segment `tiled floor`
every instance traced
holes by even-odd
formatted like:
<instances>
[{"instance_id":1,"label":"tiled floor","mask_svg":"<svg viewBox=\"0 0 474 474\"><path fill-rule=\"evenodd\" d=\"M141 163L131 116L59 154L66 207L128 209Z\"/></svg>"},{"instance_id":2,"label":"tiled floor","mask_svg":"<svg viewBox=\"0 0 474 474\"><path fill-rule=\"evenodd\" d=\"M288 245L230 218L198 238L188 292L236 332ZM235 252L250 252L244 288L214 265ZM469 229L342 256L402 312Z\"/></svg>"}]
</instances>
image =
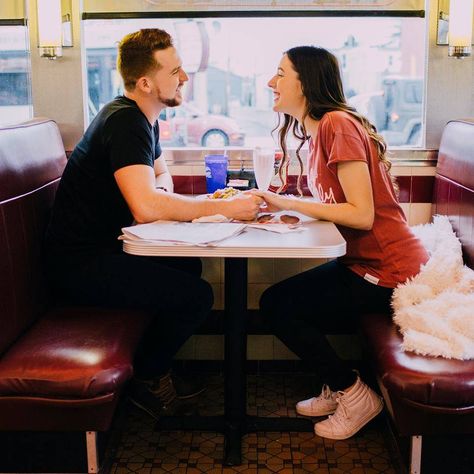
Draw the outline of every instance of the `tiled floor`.
<instances>
[{"instance_id":1,"label":"tiled floor","mask_svg":"<svg viewBox=\"0 0 474 474\"><path fill-rule=\"evenodd\" d=\"M403 462L391 433L385 414L380 415L350 440L334 441L319 438L310 433L267 432L247 435L243 440L243 465L232 468L222 466L224 436L218 433L204 432L161 432L156 429L156 422L147 415L125 401L117 412L112 430L105 436L100 436L101 445L108 440L107 450L101 449L103 464L102 474L117 474L134 473L147 474L172 473L183 474L244 472L253 474L277 472L283 474L322 473L326 474L347 473L383 473L406 474L407 443L402 442ZM0 473L86 472L84 433L0 433ZM280 373L248 376L248 413L263 416L294 415L294 404L311 393L309 376L292 373L284 374ZM474 474L474 436L440 436L423 439L422 474ZM223 413L223 381L221 376L209 376L208 390L198 399L198 412L204 416Z\"/></svg>"},{"instance_id":2,"label":"tiled floor","mask_svg":"<svg viewBox=\"0 0 474 474\"><path fill-rule=\"evenodd\" d=\"M111 473L117 474L128 473L155 474L168 472L184 474L211 473L306 473L396 473L401 472L399 459L384 417L380 416L353 438L343 441L334 441L320 438L311 433L290 433L270 432L249 434L243 438L243 465L236 467L222 467L224 440L222 434L209 432L155 432L155 422L148 415L129 405L124 410L119 427L121 434L114 447L107 452ZM307 377L284 375L249 375L248 392L249 414L264 416L295 416L294 407L296 401L306 397L309 384ZM209 380L208 388L198 401L199 414L217 415L223 412L223 397L222 376L211 376Z\"/></svg>"}]
</instances>

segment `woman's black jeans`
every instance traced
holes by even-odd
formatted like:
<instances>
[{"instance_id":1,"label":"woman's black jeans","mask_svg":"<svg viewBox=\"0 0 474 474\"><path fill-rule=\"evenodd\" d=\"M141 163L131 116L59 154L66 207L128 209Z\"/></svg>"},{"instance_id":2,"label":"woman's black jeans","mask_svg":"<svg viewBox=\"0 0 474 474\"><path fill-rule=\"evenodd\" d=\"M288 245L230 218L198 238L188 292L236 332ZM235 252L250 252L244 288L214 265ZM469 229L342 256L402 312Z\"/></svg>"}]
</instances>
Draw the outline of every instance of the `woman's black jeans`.
<instances>
[{"instance_id":1,"label":"woman's black jeans","mask_svg":"<svg viewBox=\"0 0 474 474\"><path fill-rule=\"evenodd\" d=\"M130 255L120 252L90 256L54 258L48 261L50 284L57 302L78 305L91 305L120 308L140 309L148 311L155 316L141 343L136 361L136 374L143 378L151 378L165 374L170 369L173 357L182 345L206 319L213 304L213 295L211 286L200 278L202 267L200 259L196 258L152 257Z\"/></svg>"},{"instance_id":2,"label":"woman's black jeans","mask_svg":"<svg viewBox=\"0 0 474 474\"><path fill-rule=\"evenodd\" d=\"M267 323L282 342L301 359L309 362L319 376L321 383L326 383L334 391L346 389L355 382L356 375L338 356L327 340L324 334L348 334L356 331L359 315L364 312L389 312L393 289L374 285L353 272L336 260L327 263L278 283L267 289L263 294L260 301L260 309Z\"/></svg>"}]
</instances>

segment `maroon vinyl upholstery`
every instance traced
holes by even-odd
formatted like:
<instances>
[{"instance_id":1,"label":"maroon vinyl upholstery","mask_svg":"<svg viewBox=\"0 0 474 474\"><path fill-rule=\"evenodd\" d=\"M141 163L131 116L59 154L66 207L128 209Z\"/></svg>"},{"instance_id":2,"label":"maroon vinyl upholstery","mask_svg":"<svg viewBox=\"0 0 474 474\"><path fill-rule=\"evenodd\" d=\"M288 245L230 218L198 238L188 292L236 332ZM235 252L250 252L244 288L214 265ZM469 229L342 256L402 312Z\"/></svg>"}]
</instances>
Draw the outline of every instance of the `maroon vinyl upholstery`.
<instances>
[{"instance_id":1,"label":"maroon vinyl upholstery","mask_svg":"<svg viewBox=\"0 0 474 474\"><path fill-rule=\"evenodd\" d=\"M139 311L82 307L54 309L50 307L46 285L43 276L45 263L42 253L42 242L58 182L66 162L62 140L56 124L49 119L38 119L27 123L0 129L0 430L23 430L98 431L108 429L121 391L133 373L133 356L139 341L149 321L149 316Z\"/></svg>"},{"instance_id":2,"label":"maroon vinyl upholstery","mask_svg":"<svg viewBox=\"0 0 474 474\"><path fill-rule=\"evenodd\" d=\"M50 207L57 184L66 162L66 157L59 132L54 122L40 120L14 127L0 129L0 313L2 320L0 335L0 353L4 351L34 320L45 308L45 298L46 290L43 286L41 271L41 245Z\"/></svg>"},{"instance_id":3,"label":"maroon vinyl upholstery","mask_svg":"<svg viewBox=\"0 0 474 474\"><path fill-rule=\"evenodd\" d=\"M387 406L400 434L407 435L457 433L474 433L474 360L465 361L435 357L420 356L410 352L403 352L400 348L402 337L389 314L367 314L362 318L362 327L370 354ZM455 231L462 243L466 263L472 268L474 263L474 120L456 120L448 123L444 130L440 146L433 200L433 213L448 215Z\"/></svg>"},{"instance_id":4,"label":"maroon vinyl upholstery","mask_svg":"<svg viewBox=\"0 0 474 474\"><path fill-rule=\"evenodd\" d=\"M474 414L474 361L466 361L436 357L428 357L417 355L412 352L404 352L400 350L402 336L389 317L378 317L384 315L374 315L367 326L366 331L374 352L378 354L376 361L378 365L378 373L383 373L381 380L384 386L401 398L426 405L428 411L431 407L435 412L438 407L460 409L465 412L468 407Z\"/></svg>"},{"instance_id":5,"label":"maroon vinyl upholstery","mask_svg":"<svg viewBox=\"0 0 474 474\"><path fill-rule=\"evenodd\" d=\"M433 214L449 215L453 227L462 244L465 263L474 269L474 130L474 119L469 120L449 122L444 129L441 146L439 151L437 171L435 182L433 205Z\"/></svg>"},{"instance_id":6,"label":"maroon vinyl upholstery","mask_svg":"<svg viewBox=\"0 0 474 474\"><path fill-rule=\"evenodd\" d=\"M58 310L52 310L34 324L28 332L19 338L0 360L0 396L26 395L43 397L90 398L117 391L131 376L133 372L132 364L133 350L141 334L141 325L137 323L137 313L121 311L118 318L116 310L97 308L63 308Z\"/></svg>"}]
</instances>

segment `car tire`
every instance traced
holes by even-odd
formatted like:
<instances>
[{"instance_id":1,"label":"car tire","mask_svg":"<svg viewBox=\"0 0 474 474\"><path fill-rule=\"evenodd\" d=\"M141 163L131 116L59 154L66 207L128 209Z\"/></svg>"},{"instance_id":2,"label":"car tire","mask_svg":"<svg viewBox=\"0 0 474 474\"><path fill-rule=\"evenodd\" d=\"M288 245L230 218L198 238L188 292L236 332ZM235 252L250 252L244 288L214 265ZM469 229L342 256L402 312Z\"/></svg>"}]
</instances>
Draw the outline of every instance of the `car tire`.
<instances>
[{"instance_id":1,"label":"car tire","mask_svg":"<svg viewBox=\"0 0 474 474\"><path fill-rule=\"evenodd\" d=\"M205 147L216 148L224 147L229 145L229 138L227 134L223 131L218 129L211 129L206 132L203 136L201 140L201 144Z\"/></svg>"}]
</instances>

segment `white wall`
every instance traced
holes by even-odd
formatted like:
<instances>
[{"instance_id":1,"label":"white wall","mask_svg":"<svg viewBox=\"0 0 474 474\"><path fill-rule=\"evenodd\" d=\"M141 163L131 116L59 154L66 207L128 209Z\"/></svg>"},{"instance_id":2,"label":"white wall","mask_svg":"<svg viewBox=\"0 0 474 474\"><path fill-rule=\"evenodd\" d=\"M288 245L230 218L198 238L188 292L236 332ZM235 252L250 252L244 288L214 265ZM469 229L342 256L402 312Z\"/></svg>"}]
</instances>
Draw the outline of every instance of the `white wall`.
<instances>
[{"instance_id":1,"label":"white wall","mask_svg":"<svg viewBox=\"0 0 474 474\"><path fill-rule=\"evenodd\" d=\"M426 148L438 149L442 130L447 121L458 118L469 117L474 117L474 64L473 57L458 59L448 57L448 46L436 46L437 22L437 0L426 0L426 13L429 20L427 77L425 98L426 104Z\"/></svg>"},{"instance_id":2,"label":"white wall","mask_svg":"<svg viewBox=\"0 0 474 474\"><path fill-rule=\"evenodd\" d=\"M27 9L31 54L31 75L34 116L45 116L53 119L58 123L63 139L66 150L72 150L84 131L85 118L84 114L85 110L84 103L85 72L82 67L84 61L81 47L80 0L72 0L72 10L73 48L63 48L63 57L56 60L50 60L39 56L37 39L36 14L36 0L27 0Z\"/></svg>"}]
</instances>

